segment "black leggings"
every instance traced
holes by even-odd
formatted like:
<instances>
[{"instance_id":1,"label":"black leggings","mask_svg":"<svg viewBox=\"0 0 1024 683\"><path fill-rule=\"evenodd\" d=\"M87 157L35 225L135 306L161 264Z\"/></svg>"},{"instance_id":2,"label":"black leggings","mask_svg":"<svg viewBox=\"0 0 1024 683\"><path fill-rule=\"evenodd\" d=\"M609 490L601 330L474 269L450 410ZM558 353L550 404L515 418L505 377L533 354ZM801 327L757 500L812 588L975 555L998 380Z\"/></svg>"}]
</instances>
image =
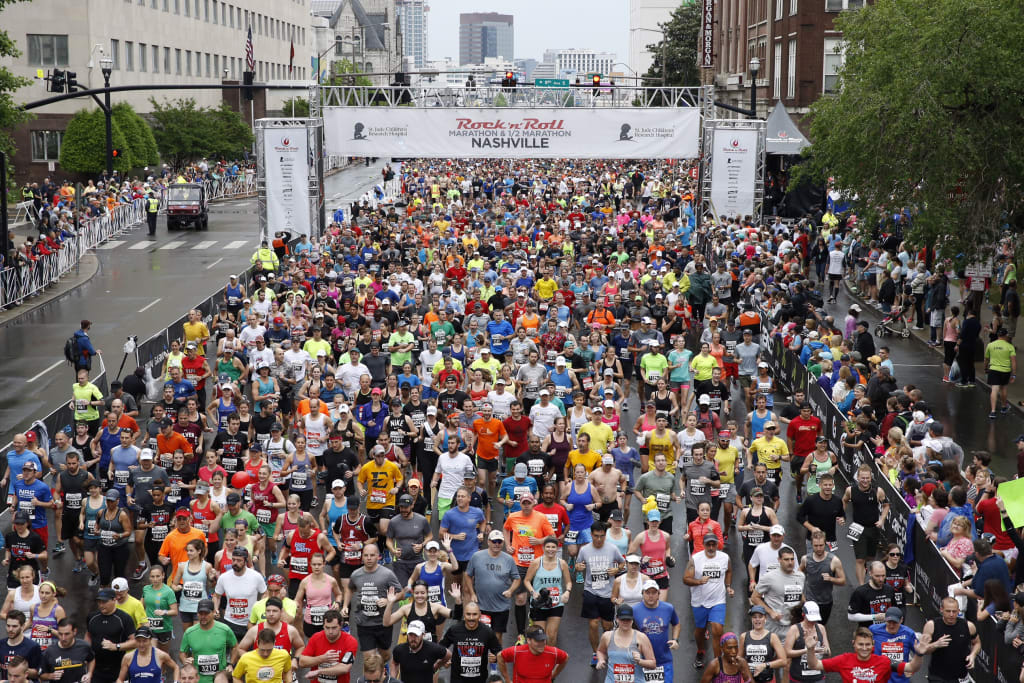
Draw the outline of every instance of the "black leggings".
<instances>
[{"instance_id":1,"label":"black leggings","mask_svg":"<svg viewBox=\"0 0 1024 683\"><path fill-rule=\"evenodd\" d=\"M98 550L97 559L100 571L100 581L102 586L109 586L114 577L122 574L128 562L130 554L129 545L126 543L119 546L107 547L101 545Z\"/></svg>"}]
</instances>

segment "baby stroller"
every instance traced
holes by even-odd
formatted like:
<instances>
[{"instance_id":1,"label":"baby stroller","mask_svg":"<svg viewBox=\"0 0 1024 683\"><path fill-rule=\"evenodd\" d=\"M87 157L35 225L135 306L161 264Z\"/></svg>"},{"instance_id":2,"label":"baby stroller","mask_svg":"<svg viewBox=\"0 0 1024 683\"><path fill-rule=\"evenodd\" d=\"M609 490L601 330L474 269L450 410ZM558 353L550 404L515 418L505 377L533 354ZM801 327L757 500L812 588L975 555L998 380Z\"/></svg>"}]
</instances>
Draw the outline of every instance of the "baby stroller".
<instances>
[{"instance_id":1,"label":"baby stroller","mask_svg":"<svg viewBox=\"0 0 1024 683\"><path fill-rule=\"evenodd\" d=\"M901 304L893 307L889 313L879 322L875 329L875 337L882 337L889 335L897 335L903 338L910 338L914 311L913 296L904 296Z\"/></svg>"}]
</instances>

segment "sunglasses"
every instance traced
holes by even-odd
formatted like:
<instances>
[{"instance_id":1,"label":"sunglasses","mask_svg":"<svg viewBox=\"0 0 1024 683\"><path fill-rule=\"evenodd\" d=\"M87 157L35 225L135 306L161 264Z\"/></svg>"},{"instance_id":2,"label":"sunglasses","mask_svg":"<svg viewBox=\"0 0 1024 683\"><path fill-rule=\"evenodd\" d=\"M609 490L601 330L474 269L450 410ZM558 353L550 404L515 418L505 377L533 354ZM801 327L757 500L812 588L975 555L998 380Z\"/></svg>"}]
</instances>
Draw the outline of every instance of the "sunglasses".
<instances>
[{"instance_id":1,"label":"sunglasses","mask_svg":"<svg viewBox=\"0 0 1024 683\"><path fill-rule=\"evenodd\" d=\"M888 556L891 557L901 557L901 553L888 553Z\"/></svg>"}]
</instances>

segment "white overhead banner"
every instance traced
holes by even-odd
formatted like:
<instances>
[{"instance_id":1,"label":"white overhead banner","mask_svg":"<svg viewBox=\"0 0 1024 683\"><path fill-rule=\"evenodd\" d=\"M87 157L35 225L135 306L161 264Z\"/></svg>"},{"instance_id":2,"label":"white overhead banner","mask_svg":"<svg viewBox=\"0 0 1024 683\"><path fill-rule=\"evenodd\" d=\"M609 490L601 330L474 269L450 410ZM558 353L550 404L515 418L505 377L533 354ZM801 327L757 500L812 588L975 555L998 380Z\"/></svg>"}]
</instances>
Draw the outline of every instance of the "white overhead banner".
<instances>
[{"instance_id":1,"label":"white overhead banner","mask_svg":"<svg viewBox=\"0 0 1024 683\"><path fill-rule=\"evenodd\" d=\"M759 130L720 128L713 131L710 195L714 213L718 216L755 215L755 196Z\"/></svg>"},{"instance_id":2,"label":"white overhead banner","mask_svg":"<svg viewBox=\"0 0 1024 683\"><path fill-rule=\"evenodd\" d=\"M558 108L530 109L498 108L328 107L323 110L327 154L342 156L453 158L693 158L699 155L700 111L696 108L590 108Z\"/></svg>"},{"instance_id":3,"label":"white overhead banner","mask_svg":"<svg viewBox=\"0 0 1024 683\"><path fill-rule=\"evenodd\" d=\"M309 191L310 157L307 128L303 126L264 128L264 169L268 232L288 231L293 234L311 234L311 221Z\"/></svg>"}]
</instances>

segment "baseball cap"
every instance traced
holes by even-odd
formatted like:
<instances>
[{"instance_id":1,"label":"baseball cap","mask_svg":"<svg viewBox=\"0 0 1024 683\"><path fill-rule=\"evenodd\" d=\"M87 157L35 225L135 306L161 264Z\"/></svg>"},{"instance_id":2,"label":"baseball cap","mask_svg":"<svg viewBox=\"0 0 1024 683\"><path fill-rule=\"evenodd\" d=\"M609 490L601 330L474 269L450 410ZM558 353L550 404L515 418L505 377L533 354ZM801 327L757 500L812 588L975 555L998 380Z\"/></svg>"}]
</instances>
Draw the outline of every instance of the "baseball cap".
<instances>
[{"instance_id":1,"label":"baseball cap","mask_svg":"<svg viewBox=\"0 0 1024 683\"><path fill-rule=\"evenodd\" d=\"M22 470L33 470L33 471L37 470L37 466L36 466L35 462L30 460L25 462L22 467Z\"/></svg>"},{"instance_id":2,"label":"baseball cap","mask_svg":"<svg viewBox=\"0 0 1024 683\"><path fill-rule=\"evenodd\" d=\"M541 389L539 392L538 396L546 396L544 395L550 396L550 392L546 389Z\"/></svg>"},{"instance_id":3,"label":"baseball cap","mask_svg":"<svg viewBox=\"0 0 1024 683\"><path fill-rule=\"evenodd\" d=\"M227 495L226 500L227 504L236 504L241 502L241 497L237 492L232 492Z\"/></svg>"},{"instance_id":4,"label":"baseball cap","mask_svg":"<svg viewBox=\"0 0 1024 683\"><path fill-rule=\"evenodd\" d=\"M105 499L109 501L116 501L120 499L120 494L118 490L114 489L109 489L105 495Z\"/></svg>"},{"instance_id":5,"label":"baseball cap","mask_svg":"<svg viewBox=\"0 0 1024 683\"><path fill-rule=\"evenodd\" d=\"M207 598L199 601L197 607L197 613L210 612L214 612L214 604L212 600Z\"/></svg>"},{"instance_id":6,"label":"baseball cap","mask_svg":"<svg viewBox=\"0 0 1024 683\"><path fill-rule=\"evenodd\" d=\"M731 432L727 430L721 430L718 435L720 439L730 439L731 437Z\"/></svg>"},{"instance_id":7,"label":"baseball cap","mask_svg":"<svg viewBox=\"0 0 1024 683\"><path fill-rule=\"evenodd\" d=\"M154 458L154 454L152 450L148 448L141 450L139 456L139 460L151 460Z\"/></svg>"},{"instance_id":8,"label":"baseball cap","mask_svg":"<svg viewBox=\"0 0 1024 683\"><path fill-rule=\"evenodd\" d=\"M646 579L643 583L641 588L642 592L651 589L660 590L660 587L656 581L652 579Z\"/></svg>"},{"instance_id":9,"label":"baseball cap","mask_svg":"<svg viewBox=\"0 0 1024 683\"><path fill-rule=\"evenodd\" d=\"M604 453L601 458L601 465L609 465L614 464L614 457L609 453Z\"/></svg>"},{"instance_id":10,"label":"baseball cap","mask_svg":"<svg viewBox=\"0 0 1024 683\"><path fill-rule=\"evenodd\" d=\"M764 607L760 605L754 605L749 608L748 613L749 615L757 614L766 615L767 613Z\"/></svg>"},{"instance_id":11,"label":"baseball cap","mask_svg":"<svg viewBox=\"0 0 1024 683\"><path fill-rule=\"evenodd\" d=\"M807 620L813 622L821 622L821 615L819 605L814 601L806 601L803 606L803 613Z\"/></svg>"},{"instance_id":12,"label":"baseball cap","mask_svg":"<svg viewBox=\"0 0 1024 683\"><path fill-rule=\"evenodd\" d=\"M114 590L109 588L103 588L98 591L96 599L104 601L114 600L116 597Z\"/></svg>"},{"instance_id":13,"label":"baseball cap","mask_svg":"<svg viewBox=\"0 0 1024 683\"><path fill-rule=\"evenodd\" d=\"M192 516L189 510L184 508L179 508L175 513L174 518L188 518Z\"/></svg>"},{"instance_id":14,"label":"baseball cap","mask_svg":"<svg viewBox=\"0 0 1024 683\"><path fill-rule=\"evenodd\" d=\"M267 583L277 585L285 585L285 579L282 575L278 574L273 574L267 578Z\"/></svg>"},{"instance_id":15,"label":"baseball cap","mask_svg":"<svg viewBox=\"0 0 1024 683\"><path fill-rule=\"evenodd\" d=\"M336 479L332 481L331 487L332 489L337 488L345 488L345 484L344 480L340 479Z\"/></svg>"},{"instance_id":16,"label":"baseball cap","mask_svg":"<svg viewBox=\"0 0 1024 683\"><path fill-rule=\"evenodd\" d=\"M427 543L425 547L426 550L440 550L440 544L436 541L431 540Z\"/></svg>"},{"instance_id":17,"label":"baseball cap","mask_svg":"<svg viewBox=\"0 0 1024 683\"><path fill-rule=\"evenodd\" d=\"M470 466L464 469L463 478L475 478L477 473L474 467Z\"/></svg>"},{"instance_id":18,"label":"baseball cap","mask_svg":"<svg viewBox=\"0 0 1024 683\"><path fill-rule=\"evenodd\" d=\"M660 511L656 509L652 509L647 513L647 517L649 521L661 521L662 517Z\"/></svg>"},{"instance_id":19,"label":"baseball cap","mask_svg":"<svg viewBox=\"0 0 1024 683\"><path fill-rule=\"evenodd\" d=\"M247 558L249 557L249 553L247 549L240 546L236 546L232 552L232 557L236 557Z\"/></svg>"},{"instance_id":20,"label":"baseball cap","mask_svg":"<svg viewBox=\"0 0 1024 683\"><path fill-rule=\"evenodd\" d=\"M527 476L528 472L528 468L526 464L521 462L514 465L513 475L516 477L523 477Z\"/></svg>"},{"instance_id":21,"label":"baseball cap","mask_svg":"<svg viewBox=\"0 0 1024 683\"><path fill-rule=\"evenodd\" d=\"M769 531L769 535L785 535L785 530L783 526L776 524L771 527Z\"/></svg>"},{"instance_id":22,"label":"baseball cap","mask_svg":"<svg viewBox=\"0 0 1024 683\"><path fill-rule=\"evenodd\" d=\"M113 580L111 584L111 588L115 591L125 591L129 590L129 585L127 580L122 577L118 577Z\"/></svg>"},{"instance_id":23,"label":"baseball cap","mask_svg":"<svg viewBox=\"0 0 1024 683\"><path fill-rule=\"evenodd\" d=\"M488 536L489 541L499 540L504 541L504 536L502 531L494 529L490 532Z\"/></svg>"},{"instance_id":24,"label":"baseball cap","mask_svg":"<svg viewBox=\"0 0 1024 683\"><path fill-rule=\"evenodd\" d=\"M903 611L899 608L894 606L887 609L885 613L885 621L901 622L903 618Z\"/></svg>"},{"instance_id":25,"label":"baseball cap","mask_svg":"<svg viewBox=\"0 0 1024 683\"><path fill-rule=\"evenodd\" d=\"M527 638L535 641L542 642L547 641L547 635L545 629L538 626L527 629L526 636Z\"/></svg>"},{"instance_id":26,"label":"baseball cap","mask_svg":"<svg viewBox=\"0 0 1024 683\"><path fill-rule=\"evenodd\" d=\"M13 518L13 524L28 524L30 520L28 513L22 510L17 511Z\"/></svg>"},{"instance_id":27,"label":"baseball cap","mask_svg":"<svg viewBox=\"0 0 1024 683\"><path fill-rule=\"evenodd\" d=\"M527 492L520 497L519 501L522 503L528 502L532 503L536 503L536 498L531 492Z\"/></svg>"},{"instance_id":28,"label":"baseball cap","mask_svg":"<svg viewBox=\"0 0 1024 683\"><path fill-rule=\"evenodd\" d=\"M706 394L701 394L698 399L699 404L704 405L709 405L711 401L710 397Z\"/></svg>"},{"instance_id":29,"label":"baseball cap","mask_svg":"<svg viewBox=\"0 0 1024 683\"><path fill-rule=\"evenodd\" d=\"M633 608L630 604L623 603L618 606L616 610L616 618L620 619L624 618L633 619Z\"/></svg>"},{"instance_id":30,"label":"baseball cap","mask_svg":"<svg viewBox=\"0 0 1024 683\"><path fill-rule=\"evenodd\" d=\"M426 631L425 626L423 622L419 620L414 620L409 622L407 628L407 634L412 635L422 636Z\"/></svg>"},{"instance_id":31,"label":"baseball cap","mask_svg":"<svg viewBox=\"0 0 1024 683\"><path fill-rule=\"evenodd\" d=\"M412 497L407 494L403 494L398 500L398 504L400 507L413 506L413 501Z\"/></svg>"},{"instance_id":32,"label":"baseball cap","mask_svg":"<svg viewBox=\"0 0 1024 683\"><path fill-rule=\"evenodd\" d=\"M764 429L773 428L777 428L777 423L773 421L769 420L770 421L765 422L763 426Z\"/></svg>"},{"instance_id":33,"label":"baseball cap","mask_svg":"<svg viewBox=\"0 0 1024 683\"><path fill-rule=\"evenodd\" d=\"M612 520L619 521L623 520L623 512L619 509L614 509L609 515L609 519Z\"/></svg>"}]
</instances>

